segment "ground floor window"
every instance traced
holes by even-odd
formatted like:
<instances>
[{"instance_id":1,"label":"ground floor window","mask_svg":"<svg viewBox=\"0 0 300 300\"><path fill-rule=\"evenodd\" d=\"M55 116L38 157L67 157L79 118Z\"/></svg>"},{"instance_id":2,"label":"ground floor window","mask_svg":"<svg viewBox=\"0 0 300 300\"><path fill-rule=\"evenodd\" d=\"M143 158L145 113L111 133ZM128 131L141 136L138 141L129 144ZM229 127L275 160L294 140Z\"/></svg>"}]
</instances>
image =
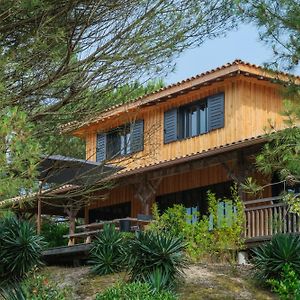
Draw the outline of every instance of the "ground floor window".
<instances>
[{"instance_id":1,"label":"ground floor window","mask_svg":"<svg viewBox=\"0 0 300 300\"><path fill-rule=\"evenodd\" d=\"M90 223L102 221L106 220L110 220L129 217L131 216L131 202L125 202L127 203L122 203L120 204L102 207L94 209L89 210L89 221Z\"/></svg>"},{"instance_id":2,"label":"ground floor window","mask_svg":"<svg viewBox=\"0 0 300 300\"><path fill-rule=\"evenodd\" d=\"M207 186L197 188L159 196L155 199L158 205L159 210L163 213L168 207L172 207L175 204L183 204L186 208L188 214L192 215L196 211L200 212L200 216L206 215L208 213L208 209L207 192L210 191L216 194L217 198L222 198L226 197L230 198L231 194L230 188L233 184L233 180L225 182ZM197 220L194 218L192 218L191 222L195 222Z\"/></svg>"}]
</instances>

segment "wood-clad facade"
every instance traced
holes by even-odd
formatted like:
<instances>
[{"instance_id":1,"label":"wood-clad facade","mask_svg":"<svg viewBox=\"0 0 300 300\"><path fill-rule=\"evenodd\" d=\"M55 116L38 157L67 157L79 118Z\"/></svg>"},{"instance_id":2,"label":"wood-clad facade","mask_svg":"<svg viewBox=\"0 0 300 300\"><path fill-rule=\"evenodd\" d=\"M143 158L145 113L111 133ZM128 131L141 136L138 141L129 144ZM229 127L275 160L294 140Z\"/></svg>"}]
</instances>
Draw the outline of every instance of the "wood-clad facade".
<instances>
[{"instance_id":1,"label":"wood-clad facade","mask_svg":"<svg viewBox=\"0 0 300 300\"><path fill-rule=\"evenodd\" d=\"M169 100L165 102L131 112L126 112L116 118L112 118L105 122L91 125L86 131L86 158L90 160L96 160L96 138L98 132L104 132L117 127L125 123L140 119L144 119L144 150L130 157L124 157L111 162L125 166L127 170L158 163L161 161L167 161L182 157L245 139L264 134L264 129L268 124L268 120L272 120L276 125L277 128L281 128L283 124L280 112L282 109L282 99L279 86L269 82L247 77L240 75L185 94ZM164 144L163 132L164 128L164 112L172 108L184 105L192 102L224 91L225 101L225 124L223 128L201 135L166 144Z\"/></svg>"},{"instance_id":2,"label":"wood-clad facade","mask_svg":"<svg viewBox=\"0 0 300 300\"><path fill-rule=\"evenodd\" d=\"M75 135L86 140L86 159L95 161L100 157L106 157L105 163L121 166L122 170L111 177L116 186L108 191L99 194L99 198L90 203L85 212L86 221L91 222L111 217L135 217L140 213L150 214L151 205L155 200L164 207L169 203L181 203L187 207L196 206L205 213L206 192L209 188L220 197L227 196L229 186L236 182L240 183L251 175L264 185L270 183L273 178L265 178L256 172L253 162L255 156L266 141L264 137L265 130L271 123L277 130L284 129L284 121L281 113L283 106L282 85L279 81L284 82L288 78L286 74L278 74L277 77L259 67L238 61L171 86L127 104L114 107L105 112L96 119L86 122L71 132ZM137 122L143 122L143 144L139 151L109 159L106 154L98 156L100 135L110 135L113 130L128 124L133 124ZM170 142L166 137L166 126L190 126L192 121L179 121L183 118L180 114L195 103L197 103L196 108L202 110L197 116L198 132L189 137L179 136ZM223 99L221 126L212 129L208 127L203 131L199 130L199 118L210 118L209 101L216 95L222 95ZM166 125L166 113L177 108L177 118ZM276 196L271 187L266 187L259 197L266 198ZM251 205L251 196L239 192L249 207L255 207L257 202Z\"/></svg>"}]
</instances>

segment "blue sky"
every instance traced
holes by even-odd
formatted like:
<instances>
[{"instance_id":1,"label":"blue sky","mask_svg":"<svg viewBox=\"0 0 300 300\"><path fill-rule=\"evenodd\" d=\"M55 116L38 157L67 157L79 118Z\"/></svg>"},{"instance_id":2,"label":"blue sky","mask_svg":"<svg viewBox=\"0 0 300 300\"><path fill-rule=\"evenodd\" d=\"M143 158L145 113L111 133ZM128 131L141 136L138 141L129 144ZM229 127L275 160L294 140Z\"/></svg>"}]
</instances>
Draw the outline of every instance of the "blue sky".
<instances>
[{"instance_id":1,"label":"blue sky","mask_svg":"<svg viewBox=\"0 0 300 300\"><path fill-rule=\"evenodd\" d=\"M269 61L273 54L271 49L262 42L259 39L258 31L256 27L249 25L241 25L239 29L229 32L226 37L218 38L206 42L197 48L188 50L182 54L176 61L177 65L174 73L169 74L165 80L167 84L174 83L200 73L233 61L236 59L241 59L248 62L260 65Z\"/></svg>"}]
</instances>

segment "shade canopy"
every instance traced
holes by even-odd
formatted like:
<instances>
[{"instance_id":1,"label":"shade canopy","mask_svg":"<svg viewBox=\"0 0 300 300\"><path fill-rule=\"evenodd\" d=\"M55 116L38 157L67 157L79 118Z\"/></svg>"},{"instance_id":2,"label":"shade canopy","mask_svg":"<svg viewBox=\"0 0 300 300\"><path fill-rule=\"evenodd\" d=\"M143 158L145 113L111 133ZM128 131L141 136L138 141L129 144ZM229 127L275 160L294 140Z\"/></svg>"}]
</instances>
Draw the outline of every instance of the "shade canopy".
<instances>
[{"instance_id":1,"label":"shade canopy","mask_svg":"<svg viewBox=\"0 0 300 300\"><path fill-rule=\"evenodd\" d=\"M53 155L51 156L44 156L41 161L39 165L39 179L45 183L54 184L63 184L86 185L92 185L96 183L100 180L116 172L122 168L111 165L107 165L102 163L69 157L58 155Z\"/></svg>"}]
</instances>

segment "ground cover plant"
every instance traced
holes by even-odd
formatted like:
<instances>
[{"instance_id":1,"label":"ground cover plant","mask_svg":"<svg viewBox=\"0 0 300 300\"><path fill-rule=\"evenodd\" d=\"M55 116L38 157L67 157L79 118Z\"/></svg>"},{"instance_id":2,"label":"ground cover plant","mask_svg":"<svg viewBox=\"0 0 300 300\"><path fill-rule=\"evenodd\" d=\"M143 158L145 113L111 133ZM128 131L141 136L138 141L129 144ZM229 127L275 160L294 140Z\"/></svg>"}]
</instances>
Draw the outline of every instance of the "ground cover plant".
<instances>
[{"instance_id":1,"label":"ground cover plant","mask_svg":"<svg viewBox=\"0 0 300 300\"><path fill-rule=\"evenodd\" d=\"M267 282L271 287L274 292L279 295L280 299L285 300L300 299L300 281L299 277L293 269L289 264L285 264L282 269L282 271L279 279L271 279L267 280Z\"/></svg>"},{"instance_id":2,"label":"ground cover plant","mask_svg":"<svg viewBox=\"0 0 300 300\"><path fill-rule=\"evenodd\" d=\"M100 293L96 296L96 300L142 300L140 299L147 300L174 300L178 299L174 294L168 291L153 291L150 285L146 283L136 282L126 284L120 284L115 286L108 289L102 293Z\"/></svg>"}]
</instances>

